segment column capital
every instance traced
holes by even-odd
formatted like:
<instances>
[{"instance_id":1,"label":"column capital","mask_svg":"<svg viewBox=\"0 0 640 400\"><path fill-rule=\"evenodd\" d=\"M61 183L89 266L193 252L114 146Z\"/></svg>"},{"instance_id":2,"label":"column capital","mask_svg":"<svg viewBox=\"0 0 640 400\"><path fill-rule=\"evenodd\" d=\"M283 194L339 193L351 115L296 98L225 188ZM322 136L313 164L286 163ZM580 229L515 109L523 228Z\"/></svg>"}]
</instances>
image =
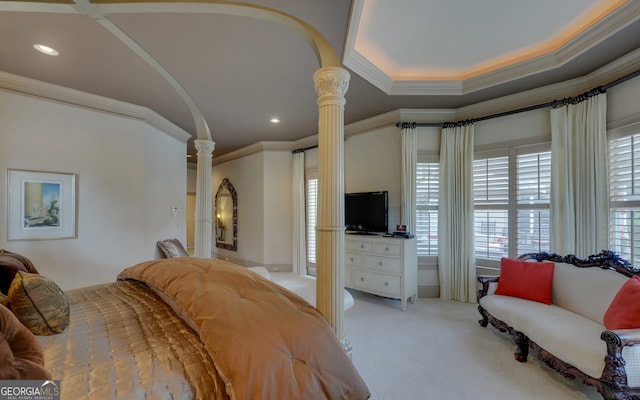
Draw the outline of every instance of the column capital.
<instances>
[{"instance_id":1,"label":"column capital","mask_svg":"<svg viewBox=\"0 0 640 400\"><path fill-rule=\"evenodd\" d=\"M206 140L196 139L194 142L195 147L198 152L198 157L202 154L207 154L211 155L213 151L215 148L215 142L214 142L210 140Z\"/></svg>"},{"instance_id":2,"label":"column capital","mask_svg":"<svg viewBox=\"0 0 640 400\"><path fill-rule=\"evenodd\" d=\"M340 67L325 67L316 71L313 77L315 90L319 97L328 96L337 96L344 97L349 85L350 75L348 71Z\"/></svg>"}]
</instances>

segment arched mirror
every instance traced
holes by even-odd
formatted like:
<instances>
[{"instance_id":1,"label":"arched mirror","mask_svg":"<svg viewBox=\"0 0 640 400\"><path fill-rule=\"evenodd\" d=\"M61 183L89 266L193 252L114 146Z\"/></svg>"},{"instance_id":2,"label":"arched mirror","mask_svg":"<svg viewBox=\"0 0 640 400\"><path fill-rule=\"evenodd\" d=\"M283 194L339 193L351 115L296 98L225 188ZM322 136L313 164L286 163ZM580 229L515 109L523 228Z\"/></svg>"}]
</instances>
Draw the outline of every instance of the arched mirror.
<instances>
[{"instance_id":1,"label":"arched mirror","mask_svg":"<svg viewBox=\"0 0 640 400\"><path fill-rule=\"evenodd\" d=\"M233 186L226 177L220 185L215 197L215 214L214 229L216 241L216 247L230 250L237 251L237 195Z\"/></svg>"}]
</instances>

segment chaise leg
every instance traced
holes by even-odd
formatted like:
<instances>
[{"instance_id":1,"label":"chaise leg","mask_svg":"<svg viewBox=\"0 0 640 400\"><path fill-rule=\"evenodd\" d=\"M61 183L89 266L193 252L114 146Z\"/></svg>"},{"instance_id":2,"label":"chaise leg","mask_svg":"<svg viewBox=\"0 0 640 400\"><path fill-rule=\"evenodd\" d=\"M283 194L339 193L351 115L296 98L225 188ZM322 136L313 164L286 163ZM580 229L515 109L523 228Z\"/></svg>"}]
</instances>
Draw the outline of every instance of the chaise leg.
<instances>
[{"instance_id":1,"label":"chaise leg","mask_svg":"<svg viewBox=\"0 0 640 400\"><path fill-rule=\"evenodd\" d=\"M527 360L529 349L529 341L528 337L521 332L514 332L514 339L517 346L516 350L514 354L515 359L520 362L526 362Z\"/></svg>"},{"instance_id":2,"label":"chaise leg","mask_svg":"<svg viewBox=\"0 0 640 400\"><path fill-rule=\"evenodd\" d=\"M477 322L483 327L487 327L488 323L488 316L487 312L483 307L479 305L478 308L478 310L483 318Z\"/></svg>"},{"instance_id":3,"label":"chaise leg","mask_svg":"<svg viewBox=\"0 0 640 400\"><path fill-rule=\"evenodd\" d=\"M608 353L605 357L605 367L601 379L601 387L599 390L605 400L620 400L637 399L638 397L632 395L628 396L623 389L627 387L627 376L625 368L626 363L621 356L621 345L619 337L610 331L605 331L600 337L607 343Z\"/></svg>"}]
</instances>

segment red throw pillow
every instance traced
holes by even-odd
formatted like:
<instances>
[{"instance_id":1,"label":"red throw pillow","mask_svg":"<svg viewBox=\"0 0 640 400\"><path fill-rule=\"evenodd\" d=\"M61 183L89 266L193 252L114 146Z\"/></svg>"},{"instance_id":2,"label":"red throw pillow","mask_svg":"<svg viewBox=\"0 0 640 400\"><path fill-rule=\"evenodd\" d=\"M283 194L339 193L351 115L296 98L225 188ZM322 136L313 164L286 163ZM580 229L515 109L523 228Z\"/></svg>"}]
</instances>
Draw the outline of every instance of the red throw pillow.
<instances>
[{"instance_id":1,"label":"red throw pillow","mask_svg":"<svg viewBox=\"0 0 640 400\"><path fill-rule=\"evenodd\" d=\"M640 328L640 278L636 275L627 280L619 290L606 311L603 320L605 326L607 330L623 329Z\"/></svg>"},{"instance_id":2,"label":"red throw pillow","mask_svg":"<svg viewBox=\"0 0 640 400\"><path fill-rule=\"evenodd\" d=\"M517 297L547 304L552 304L552 286L554 267L554 262L530 262L506 258L502 258L500 277L495 294Z\"/></svg>"}]
</instances>

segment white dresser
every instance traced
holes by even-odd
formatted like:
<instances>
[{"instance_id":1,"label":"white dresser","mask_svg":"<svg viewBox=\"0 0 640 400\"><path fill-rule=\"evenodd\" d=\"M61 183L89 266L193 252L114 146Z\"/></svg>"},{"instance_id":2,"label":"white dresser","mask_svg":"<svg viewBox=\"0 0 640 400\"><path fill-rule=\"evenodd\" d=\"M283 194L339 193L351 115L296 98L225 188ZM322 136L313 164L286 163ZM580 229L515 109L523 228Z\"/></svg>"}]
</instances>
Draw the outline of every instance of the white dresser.
<instances>
[{"instance_id":1,"label":"white dresser","mask_svg":"<svg viewBox=\"0 0 640 400\"><path fill-rule=\"evenodd\" d=\"M414 304L417 297L417 247L415 238L408 239L392 237L346 234L345 239L345 283L346 287L390 298L401 299L401 310L406 310L406 302L409 297Z\"/></svg>"}]
</instances>

